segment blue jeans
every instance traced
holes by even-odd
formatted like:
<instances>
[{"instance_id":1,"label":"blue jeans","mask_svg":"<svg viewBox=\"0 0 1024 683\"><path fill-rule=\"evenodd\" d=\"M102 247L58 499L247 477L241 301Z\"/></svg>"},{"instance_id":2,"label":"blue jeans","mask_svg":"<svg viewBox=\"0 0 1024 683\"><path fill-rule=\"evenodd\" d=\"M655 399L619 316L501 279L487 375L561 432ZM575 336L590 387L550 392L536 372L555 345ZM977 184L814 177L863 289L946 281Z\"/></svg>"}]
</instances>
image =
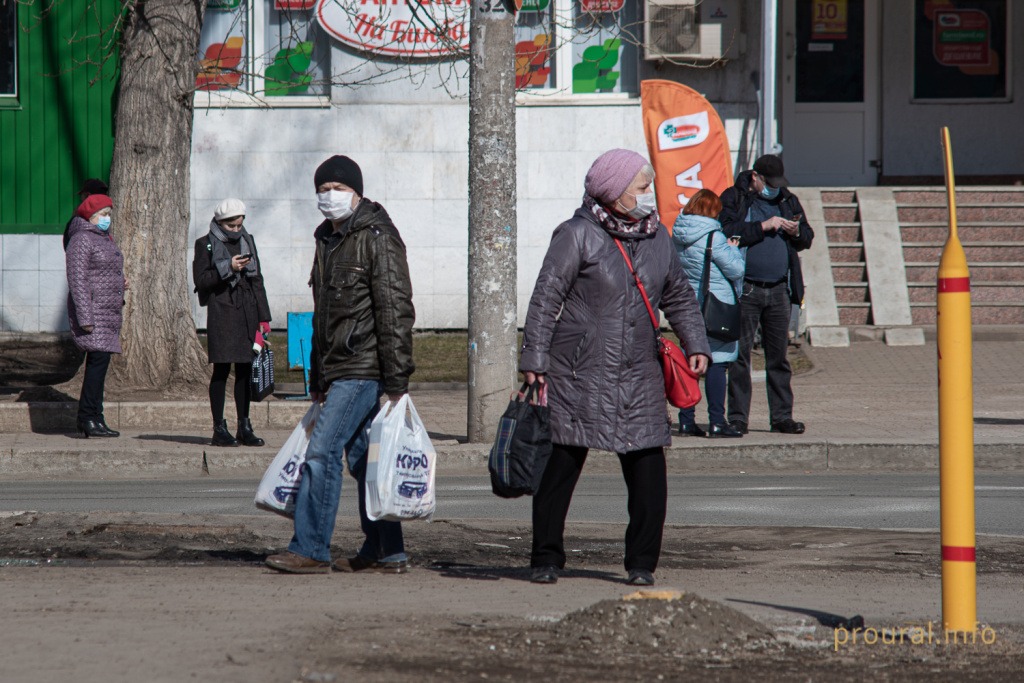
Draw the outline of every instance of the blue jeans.
<instances>
[{"instance_id":1,"label":"blue jeans","mask_svg":"<svg viewBox=\"0 0 1024 683\"><path fill-rule=\"evenodd\" d=\"M368 427L379 411L380 383L373 380L338 380L333 382L312 433L302 470L294 517L294 534L288 550L299 555L319 561L331 561L330 545L338 509L342 483L343 456L347 455L350 475L357 479L359 491L359 516L366 539L358 554L366 559L387 562L406 560L401 524L397 522L370 521L366 515L365 498L365 477L368 446Z\"/></svg>"},{"instance_id":2,"label":"blue jeans","mask_svg":"<svg viewBox=\"0 0 1024 683\"><path fill-rule=\"evenodd\" d=\"M705 397L707 402L710 424L719 424L725 422L726 374L730 363L714 363L709 366L705 376ZM680 409L680 425L695 424L695 408Z\"/></svg>"}]
</instances>

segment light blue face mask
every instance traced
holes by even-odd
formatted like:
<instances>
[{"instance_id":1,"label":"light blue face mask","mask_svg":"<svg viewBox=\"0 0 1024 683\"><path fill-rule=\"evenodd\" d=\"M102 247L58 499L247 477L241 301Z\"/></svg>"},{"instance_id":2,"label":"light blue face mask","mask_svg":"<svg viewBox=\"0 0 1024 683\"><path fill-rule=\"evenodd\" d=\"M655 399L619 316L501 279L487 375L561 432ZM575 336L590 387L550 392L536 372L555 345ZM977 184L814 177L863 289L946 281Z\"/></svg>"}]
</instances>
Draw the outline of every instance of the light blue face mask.
<instances>
[{"instance_id":1,"label":"light blue face mask","mask_svg":"<svg viewBox=\"0 0 1024 683\"><path fill-rule=\"evenodd\" d=\"M100 216L97 221L96 227L103 231L108 231L111 225L111 216Z\"/></svg>"},{"instance_id":2,"label":"light blue face mask","mask_svg":"<svg viewBox=\"0 0 1024 683\"><path fill-rule=\"evenodd\" d=\"M763 188L759 194L764 198L769 200L774 199L779 195L780 189L778 188L771 187L765 183L764 184Z\"/></svg>"}]
</instances>

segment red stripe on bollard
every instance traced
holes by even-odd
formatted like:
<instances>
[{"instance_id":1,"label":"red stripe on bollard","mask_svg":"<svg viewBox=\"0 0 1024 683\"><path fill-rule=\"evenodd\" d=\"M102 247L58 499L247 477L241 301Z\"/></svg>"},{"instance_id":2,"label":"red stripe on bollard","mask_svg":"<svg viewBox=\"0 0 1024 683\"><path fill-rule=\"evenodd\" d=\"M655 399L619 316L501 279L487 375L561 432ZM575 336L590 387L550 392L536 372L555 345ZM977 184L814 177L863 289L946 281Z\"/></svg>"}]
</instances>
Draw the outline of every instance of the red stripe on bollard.
<instances>
[{"instance_id":1,"label":"red stripe on bollard","mask_svg":"<svg viewBox=\"0 0 1024 683\"><path fill-rule=\"evenodd\" d=\"M942 546L942 561L949 561L976 562L976 553L974 547Z\"/></svg>"},{"instance_id":2,"label":"red stripe on bollard","mask_svg":"<svg viewBox=\"0 0 1024 683\"><path fill-rule=\"evenodd\" d=\"M962 278L939 278L938 283L938 290L940 293L947 292L953 293L958 292L970 292L970 281L967 276Z\"/></svg>"}]
</instances>

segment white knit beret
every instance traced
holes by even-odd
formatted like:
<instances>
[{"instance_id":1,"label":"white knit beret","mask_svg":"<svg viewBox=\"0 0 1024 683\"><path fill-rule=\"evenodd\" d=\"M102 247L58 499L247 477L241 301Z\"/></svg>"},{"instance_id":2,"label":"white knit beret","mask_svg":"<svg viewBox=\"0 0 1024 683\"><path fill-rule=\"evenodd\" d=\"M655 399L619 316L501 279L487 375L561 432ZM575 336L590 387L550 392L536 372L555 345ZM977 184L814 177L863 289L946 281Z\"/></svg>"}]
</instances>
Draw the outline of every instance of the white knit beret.
<instances>
[{"instance_id":1,"label":"white knit beret","mask_svg":"<svg viewBox=\"0 0 1024 683\"><path fill-rule=\"evenodd\" d=\"M229 198L221 201L215 208L214 219L219 221L225 219L245 215L246 211L245 205L241 200L234 198Z\"/></svg>"}]
</instances>

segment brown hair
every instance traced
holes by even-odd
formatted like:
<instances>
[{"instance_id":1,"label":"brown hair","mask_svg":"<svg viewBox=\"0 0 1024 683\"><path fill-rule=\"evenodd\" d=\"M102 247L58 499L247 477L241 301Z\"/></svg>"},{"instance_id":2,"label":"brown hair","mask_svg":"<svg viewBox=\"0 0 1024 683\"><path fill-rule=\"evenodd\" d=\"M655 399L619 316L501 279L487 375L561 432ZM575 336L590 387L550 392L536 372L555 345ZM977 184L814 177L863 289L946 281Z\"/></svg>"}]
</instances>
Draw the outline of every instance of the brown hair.
<instances>
[{"instance_id":1,"label":"brown hair","mask_svg":"<svg viewBox=\"0 0 1024 683\"><path fill-rule=\"evenodd\" d=\"M706 189L701 189L688 201L683 210L683 215L698 215L711 218L717 218L723 207L721 200L713 191Z\"/></svg>"}]
</instances>

